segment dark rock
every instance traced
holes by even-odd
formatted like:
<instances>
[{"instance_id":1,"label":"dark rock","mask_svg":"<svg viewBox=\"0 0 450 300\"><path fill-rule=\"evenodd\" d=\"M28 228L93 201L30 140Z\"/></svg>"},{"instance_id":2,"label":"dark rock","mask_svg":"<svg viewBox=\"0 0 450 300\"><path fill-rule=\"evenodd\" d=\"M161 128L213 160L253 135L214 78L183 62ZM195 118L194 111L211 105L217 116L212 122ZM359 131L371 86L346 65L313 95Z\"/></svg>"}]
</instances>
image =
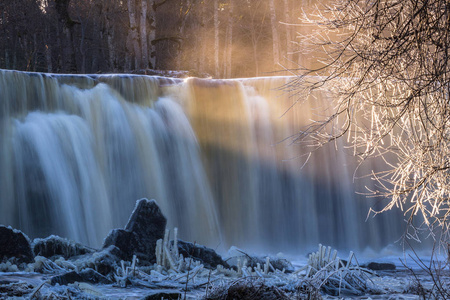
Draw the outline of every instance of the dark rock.
<instances>
[{"instance_id":1,"label":"dark rock","mask_svg":"<svg viewBox=\"0 0 450 300\"><path fill-rule=\"evenodd\" d=\"M34 257L32 252L30 240L25 234L18 230L6 226L0 225L0 261L10 258L14 257L20 262L25 262L27 263L32 262Z\"/></svg>"},{"instance_id":2,"label":"dark rock","mask_svg":"<svg viewBox=\"0 0 450 300\"><path fill-rule=\"evenodd\" d=\"M254 300L254 299L263 300L284 300L293 299L290 297L283 291L279 288L274 285L270 285L266 284L263 280L256 280L251 277L234 281L225 285L219 285L214 287L209 294L202 299L206 300L225 299ZM318 299L311 297L307 299Z\"/></svg>"},{"instance_id":3,"label":"dark rock","mask_svg":"<svg viewBox=\"0 0 450 300\"><path fill-rule=\"evenodd\" d=\"M103 247L107 247L111 245L117 246L121 251L121 258L125 260L131 260L134 254L135 255L142 260L147 260L152 263L156 261L155 251L156 245L156 241L159 239L163 239L167 220L162 213L155 200L142 199L137 201L136 206L127 224L124 229L113 229L106 238Z\"/></svg>"},{"instance_id":4,"label":"dark rock","mask_svg":"<svg viewBox=\"0 0 450 300\"><path fill-rule=\"evenodd\" d=\"M62 285L67 285L67 284L76 282L76 281L80 282L84 281L82 280L82 276L75 271L71 271L61 275L59 275L52 277L50 281L51 285L59 284Z\"/></svg>"},{"instance_id":5,"label":"dark rock","mask_svg":"<svg viewBox=\"0 0 450 300\"><path fill-rule=\"evenodd\" d=\"M281 270L281 272L284 268L285 272L286 273L292 273L294 272L294 268L291 262L290 263L287 259L279 258L271 258L270 261L271 265L277 270Z\"/></svg>"},{"instance_id":6,"label":"dark rock","mask_svg":"<svg viewBox=\"0 0 450 300\"><path fill-rule=\"evenodd\" d=\"M109 279L98 272L90 268L86 269L84 269L84 270L80 272L81 277L82 277L84 282L96 283L103 284L108 284L112 283Z\"/></svg>"},{"instance_id":7,"label":"dark rock","mask_svg":"<svg viewBox=\"0 0 450 300\"><path fill-rule=\"evenodd\" d=\"M122 253L120 249L112 245L100 251L93 254L87 254L85 258L81 258L77 259L77 263L81 263L83 265L92 266L95 270L101 274L106 276L114 272L115 268L119 265Z\"/></svg>"},{"instance_id":8,"label":"dark rock","mask_svg":"<svg viewBox=\"0 0 450 300\"><path fill-rule=\"evenodd\" d=\"M127 260L131 260L134 254L141 256L146 254L139 253L142 247L136 234L132 232L127 231L123 229L112 229L104 241L104 247L108 246L113 245L119 249L118 256L120 259Z\"/></svg>"},{"instance_id":9,"label":"dark rock","mask_svg":"<svg viewBox=\"0 0 450 300\"><path fill-rule=\"evenodd\" d=\"M95 250L81 244L73 242L67 239L52 235L44 239L35 239L33 242L34 246L33 248L35 256L43 256L49 258L55 256L61 256L67 259L74 256L82 255L95 252Z\"/></svg>"},{"instance_id":10,"label":"dark rock","mask_svg":"<svg viewBox=\"0 0 450 300\"><path fill-rule=\"evenodd\" d=\"M376 271L394 270L396 269L396 268L395 264L389 263L382 263L370 262L370 263L364 266L365 268Z\"/></svg>"},{"instance_id":11,"label":"dark rock","mask_svg":"<svg viewBox=\"0 0 450 300\"><path fill-rule=\"evenodd\" d=\"M150 294L140 299L143 300L161 300L159 299L175 300L182 299L182 294L178 292L157 292L159 293Z\"/></svg>"},{"instance_id":12,"label":"dark rock","mask_svg":"<svg viewBox=\"0 0 450 300\"><path fill-rule=\"evenodd\" d=\"M109 234L105 240L104 245L112 245L116 246L118 250L117 255L120 259L127 261L131 261L134 254L139 259L141 264L151 263L155 262L155 255L147 252L149 247L144 244L145 239L140 239L136 233L132 232L122 229L113 229ZM153 252L155 251L153 248Z\"/></svg>"},{"instance_id":13,"label":"dark rock","mask_svg":"<svg viewBox=\"0 0 450 300\"><path fill-rule=\"evenodd\" d=\"M31 293L35 288L34 286L28 283L21 281L0 281L0 299L16 299L20 296L20 299L25 299L27 295Z\"/></svg>"},{"instance_id":14,"label":"dark rock","mask_svg":"<svg viewBox=\"0 0 450 300\"><path fill-rule=\"evenodd\" d=\"M237 269L236 267L237 263L237 259L240 258L242 263L244 259L247 260L247 267L252 268L257 268L258 263L262 269L266 263L266 257L262 257L252 256L241 250L235 247L232 247L229 252L231 264L233 269ZM274 268L268 270L271 272L275 271L273 269L282 271L285 270L285 273L290 273L294 272L294 268L291 262L284 258L272 257L269 256L270 265Z\"/></svg>"},{"instance_id":15,"label":"dark rock","mask_svg":"<svg viewBox=\"0 0 450 300\"><path fill-rule=\"evenodd\" d=\"M156 241L163 238L167 221L163 215L155 200L142 199L137 201L136 206L126 226L125 225L125 230L136 233L140 238L156 238L154 242L156 246Z\"/></svg>"},{"instance_id":16,"label":"dark rock","mask_svg":"<svg viewBox=\"0 0 450 300\"><path fill-rule=\"evenodd\" d=\"M179 254L183 255L185 258L189 257L199 261L206 267L204 268L212 269L216 268L219 264L226 268L230 268L227 262L224 261L221 256L216 253L213 249L180 240L178 240L178 248ZM173 240L171 243L173 244Z\"/></svg>"},{"instance_id":17,"label":"dark rock","mask_svg":"<svg viewBox=\"0 0 450 300\"><path fill-rule=\"evenodd\" d=\"M65 285L76 282L85 282L98 284L111 284L112 282L104 276L92 269L86 269L78 273L76 271L72 271L64 274L52 277L50 281L51 285L59 284L61 285Z\"/></svg>"}]
</instances>

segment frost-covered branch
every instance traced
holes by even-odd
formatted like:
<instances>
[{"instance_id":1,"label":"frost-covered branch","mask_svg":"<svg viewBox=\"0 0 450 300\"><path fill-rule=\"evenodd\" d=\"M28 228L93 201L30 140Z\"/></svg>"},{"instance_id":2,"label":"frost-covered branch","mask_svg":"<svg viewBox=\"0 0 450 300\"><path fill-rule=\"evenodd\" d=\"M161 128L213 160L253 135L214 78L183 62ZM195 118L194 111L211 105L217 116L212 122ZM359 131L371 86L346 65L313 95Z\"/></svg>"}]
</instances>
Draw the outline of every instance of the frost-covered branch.
<instances>
[{"instance_id":1,"label":"frost-covered branch","mask_svg":"<svg viewBox=\"0 0 450 300\"><path fill-rule=\"evenodd\" d=\"M361 160L376 158L380 169L369 176L377 182L377 187L369 191L369 195L385 197L388 201L380 213L397 206L403 209L411 225L416 215L422 216L425 224L430 228L440 227L448 231L450 184L449 168L450 150L450 68L449 59L450 37L450 4L441 0L420 1L378 0L374 1L340 0L324 9L317 9L315 14L304 15L303 22L318 25L318 29L312 34L298 37L301 45L309 45L306 50L321 57L321 64L308 68L298 68L298 77L287 87L297 91L299 97L307 98L314 90L327 89L335 100L330 111L324 118L317 119L295 136L295 142L306 143L318 147L340 138L346 139L347 144Z\"/></svg>"}]
</instances>

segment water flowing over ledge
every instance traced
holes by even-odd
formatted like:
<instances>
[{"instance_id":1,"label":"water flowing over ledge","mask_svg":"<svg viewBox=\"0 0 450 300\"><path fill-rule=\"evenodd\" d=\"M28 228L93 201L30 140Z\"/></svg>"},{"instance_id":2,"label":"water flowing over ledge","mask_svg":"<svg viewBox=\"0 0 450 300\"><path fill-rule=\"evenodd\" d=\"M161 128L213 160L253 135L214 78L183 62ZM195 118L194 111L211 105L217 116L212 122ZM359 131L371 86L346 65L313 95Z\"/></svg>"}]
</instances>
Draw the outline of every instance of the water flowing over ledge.
<instances>
[{"instance_id":1,"label":"water flowing over ledge","mask_svg":"<svg viewBox=\"0 0 450 300\"><path fill-rule=\"evenodd\" d=\"M356 193L372 183L368 179L351 181L357 163L339 144L327 146L315 152L304 167L305 157L298 157L309 150L290 145L289 137L317 115L321 115L329 99L324 91L315 93L314 106L300 105L288 110L295 99L278 89L290 79L286 77L274 77L233 80L188 79L184 80L159 77L127 75L57 75L0 70L0 187L2 194L0 201L0 223L21 229L33 238L55 234L98 247L108 230L124 225L137 198L156 198L169 222L169 227L178 226L182 238L213 247L226 248L232 244L248 249L285 250L315 248L319 242L343 249L381 248L399 239L405 228L401 212L395 211L365 221L371 202ZM363 176L377 165L367 165L359 171Z\"/></svg>"}]
</instances>

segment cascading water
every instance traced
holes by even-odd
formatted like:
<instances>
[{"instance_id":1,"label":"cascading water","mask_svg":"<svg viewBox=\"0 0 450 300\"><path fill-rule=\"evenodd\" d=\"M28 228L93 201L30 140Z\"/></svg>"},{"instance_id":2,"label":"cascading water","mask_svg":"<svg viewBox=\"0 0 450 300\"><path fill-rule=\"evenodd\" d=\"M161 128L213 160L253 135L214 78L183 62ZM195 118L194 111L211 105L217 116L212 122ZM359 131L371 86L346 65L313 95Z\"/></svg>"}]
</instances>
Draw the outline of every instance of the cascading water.
<instances>
[{"instance_id":1,"label":"cascading water","mask_svg":"<svg viewBox=\"0 0 450 300\"><path fill-rule=\"evenodd\" d=\"M328 146L316 151L304 166L305 158L297 158L307 150L288 145L288 137L320 112L318 108L299 106L289 110L293 100L277 89L289 78L267 78L235 80L217 80L197 79L177 80L158 77L122 75L50 75L0 70L0 137L1 141L0 156L0 223L19 228L34 238L56 234L98 247L109 230L124 225L137 199L144 197L156 199L169 221L169 227L179 227L182 238L202 243L214 248L235 245L246 248L288 251L315 247L319 242L341 248L381 247L396 241L404 231L402 215L397 212L382 215L365 222L368 210L373 203L354 193L371 182L363 180L356 185L351 181L356 162L341 149L343 145ZM332 101L324 94L317 93L318 103Z\"/></svg>"}]
</instances>

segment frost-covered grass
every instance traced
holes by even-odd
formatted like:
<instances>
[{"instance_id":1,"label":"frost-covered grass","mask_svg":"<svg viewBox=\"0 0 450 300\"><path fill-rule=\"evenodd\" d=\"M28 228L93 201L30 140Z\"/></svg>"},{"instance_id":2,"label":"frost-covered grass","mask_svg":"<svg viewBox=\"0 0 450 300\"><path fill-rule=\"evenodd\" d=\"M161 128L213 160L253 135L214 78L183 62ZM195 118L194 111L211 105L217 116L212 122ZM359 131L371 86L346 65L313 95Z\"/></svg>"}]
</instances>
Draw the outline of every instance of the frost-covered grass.
<instances>
[{"instance_id":1,"label":"frost-covered grass","mask_svg":"<svg viewBox=\"0 0 450 300\"><path fill-rule=\"evenodd\" d=\"M102 254L93 254L67 259L61 257L49 259L41 256L36 257L34 263L17 265L11 260L0 264L0 283L0 298L8 296L24 297L40 299L67 299L71 298L96 299L121 299L129 297L142 297L148 294L160 292L171 293L182 299L338 299L346 298L375 299L385 299L400 296L406 299L417 299L430 284L426 272L418 272L418 281L414 281L406 269L396 271L376 273L361 267L352 251L345 260L338 257L337 252L330 247L319 245L317 252L310 254L307 263L293 269L281 268L276 258L257 258L235 248L228 262L232 268L219 267L212 269L206 268L202 262L188 257L183 257L178 251L176 235L174 240L171 244L167 233L163 240L158 241L156 251L156 263L152 265L141 265L135 255L131 261L118 261L113 263L111 273L105 276L114 283L102 284L90 282L75 282L62 285L50 285L52 277L72 271L79 272L100 267ZM419 281L422 281L424 289L420 289Z\"/></svg>"}]
</instances>

